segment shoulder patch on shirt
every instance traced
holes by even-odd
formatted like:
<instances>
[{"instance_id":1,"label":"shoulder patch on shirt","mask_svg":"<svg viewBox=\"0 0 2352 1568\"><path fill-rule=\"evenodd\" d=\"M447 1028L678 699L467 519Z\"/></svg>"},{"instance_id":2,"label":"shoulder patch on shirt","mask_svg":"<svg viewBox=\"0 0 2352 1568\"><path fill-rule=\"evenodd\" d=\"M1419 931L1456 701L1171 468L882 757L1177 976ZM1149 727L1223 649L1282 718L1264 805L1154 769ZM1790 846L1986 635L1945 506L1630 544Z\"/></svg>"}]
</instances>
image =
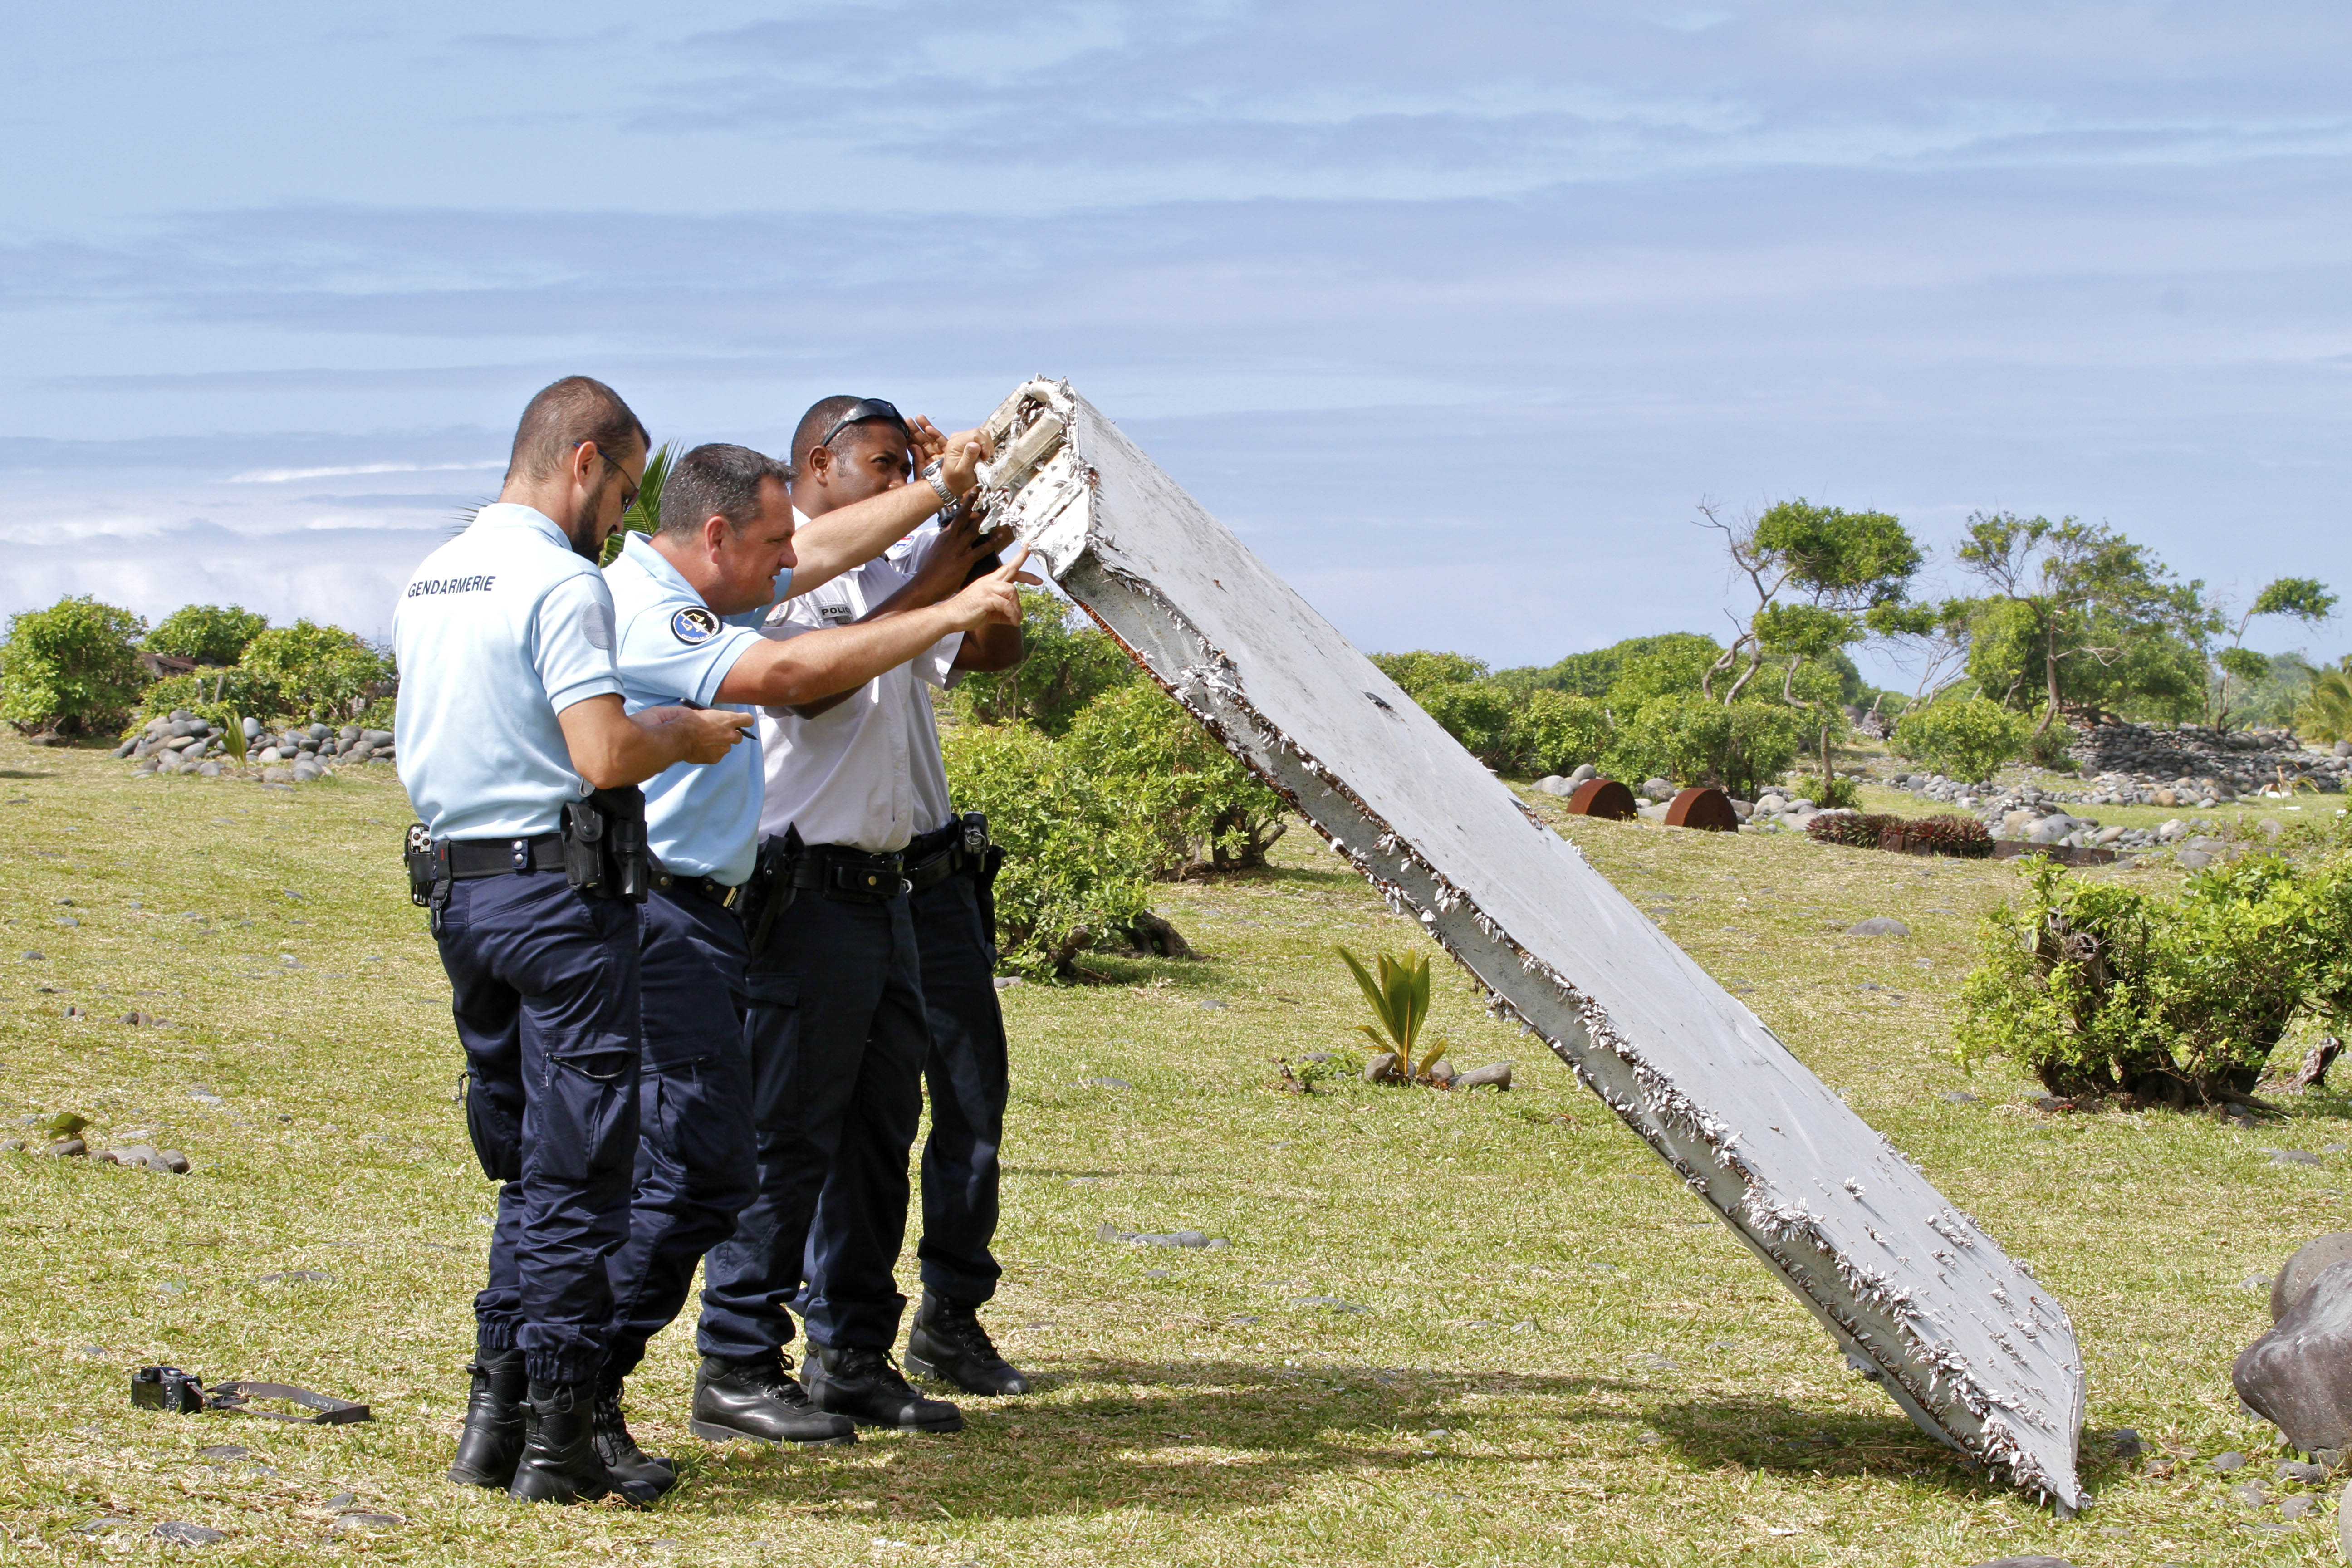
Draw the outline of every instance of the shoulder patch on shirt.
<instances>
[{"instance_id":1,"label":"shoulder patch on shirt","mask_svg":"<svg viewBox=\"0 0 2352 1568\"><path fill-rule=\"evenodd\" d=\"M612 610L602 602L592 602L582 609L580 619L582 634L589 644L599 650L611 651L614 641L614 624Z\"/></svg>"},{"instance_id":2,"label":"shoulder patch on shirt","mask_svg":"<svg viewBox=\"0 0 2352 1568\"><path fill-rule=\"evenodd\" d=\"M719 616L705 606L692 605L679 608L671 617L670 627L675 637L682 643L694 646L709 639L719 632L721 624Z\"/></svg>"}]
</instances>

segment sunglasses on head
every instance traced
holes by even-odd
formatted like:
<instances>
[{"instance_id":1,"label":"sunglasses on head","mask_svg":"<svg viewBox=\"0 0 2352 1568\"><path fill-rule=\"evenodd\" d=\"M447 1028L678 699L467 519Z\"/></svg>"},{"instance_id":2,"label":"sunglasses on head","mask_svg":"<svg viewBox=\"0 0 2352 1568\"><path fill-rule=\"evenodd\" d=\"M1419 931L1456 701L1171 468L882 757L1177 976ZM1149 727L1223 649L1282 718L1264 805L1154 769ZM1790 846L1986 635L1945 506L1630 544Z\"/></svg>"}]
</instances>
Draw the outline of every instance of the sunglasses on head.
<instances>
[{"instance_id":1,"label":"sunglasses on head","mask_svg":"<svg viewBox=\"0 0 2352 1568\"><path fill-rule=\"evenodd\" d=\"M864 398L854 404L833 423L815 445L828 447L835 437L850 426L876 420L886 420L895 425L908 439L909 450L908 468L910 475L913 468L912 452L913 443L912 432L908 421L892 403L879 398Z\"/></svg>"}]
</instances>

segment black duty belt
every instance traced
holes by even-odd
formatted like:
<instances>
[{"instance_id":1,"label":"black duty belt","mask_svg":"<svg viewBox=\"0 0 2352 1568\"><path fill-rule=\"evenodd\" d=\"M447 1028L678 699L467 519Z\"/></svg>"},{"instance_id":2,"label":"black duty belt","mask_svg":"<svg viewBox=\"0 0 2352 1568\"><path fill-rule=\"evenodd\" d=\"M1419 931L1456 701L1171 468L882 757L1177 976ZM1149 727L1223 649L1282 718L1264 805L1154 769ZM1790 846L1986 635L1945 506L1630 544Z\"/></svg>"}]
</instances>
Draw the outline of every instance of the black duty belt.
<instances>
[{"instance_id":1,"label":"black duty belt","mask_svg":"<svg viewBox=\"0 0 2352 1568\"><path fill-rule=\"evenodd\" d=\"M791 865L790 884L793 889L820 890L832 899L880 903L908 891L903 853L876 854L840 845L822 845L806 847Z\"/></svg>"},{"instance_id":2,"label":"black duty belt","mask_svg":"<svg viewBox=\"0 0 2352 1568\"><path fill-rule=\"evenodd\" d=\"M922 893L958 873L984 870L992 844L986 835L985 818L977 814L971 814L912 840L904 854L910 893Z\"/></svg>"},{"instance_id":3,"label":"black duty belt","mask_svg":"<svg viewBox=\"0 0 2352 1568\"><path fill-rule=\"evenodd\" d=\"M446 850L452 877L460 879L470 879L526 870L562 871L565 865L562 835L551 833L533 837L499 840L443 840L436 847Z\"/></svg>"},{"instance_id":4,"label":"black duty belt","mask_svg":"<svg viewBox=\"0 0 2352 1568\"><path fill-rule=\"evenodd\" d=\"M745 897L746 888L741 884L727 885L709 877L665 877L659 879L659 884L679 891L693 893L726 910L734 910L740 908Z\"/></svg>"}]
</instances>

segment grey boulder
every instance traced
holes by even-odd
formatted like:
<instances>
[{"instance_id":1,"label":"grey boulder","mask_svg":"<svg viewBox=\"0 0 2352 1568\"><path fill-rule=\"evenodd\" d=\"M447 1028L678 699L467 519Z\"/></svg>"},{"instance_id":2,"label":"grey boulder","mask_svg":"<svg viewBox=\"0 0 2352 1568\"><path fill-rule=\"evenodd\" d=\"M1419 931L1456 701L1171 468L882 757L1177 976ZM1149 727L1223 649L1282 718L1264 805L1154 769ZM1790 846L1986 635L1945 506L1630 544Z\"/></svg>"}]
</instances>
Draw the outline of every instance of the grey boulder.
<instances>
[{"instance_id":1,"label":"grey boulder","mask_svg":"<svg viewBox=\"0 0 2352 1568\"><path fill-rule=\"evenodd\" d=\"M2073 1568L2072 1564L2063 1559L2045 1555L2008 1556L1977 1564L1972 1568Z\"/></svg>"},{"instance_id":2,"label":"grey boulder","mask_svg":"<svg viewBox=\"0 0 2352 1568\"><path fill-rule=\"evenodd\" d=\"M2322 1272L2336 1263L2352 1261L2352 1232L2340 1232L2316 1237L2298 1249L2278 1274L2271 1288L2271 1316L2275 1324L2304 1295Z\"/></svg>"},{"instance_id":3,"label":"grey boulder","mask_svg":"<svg viewBox=\"0 0 2352 1568\"><path fill-rule=\"evenodd\" d=\"M1847 928L1847 934L1874 937L1882 936L1906 937L1911 934L1909 928L1903 922L1892 917L1870 917Z\"/></svg>"},{"instance_id":4,"label":"grey boulder","mask_svg":"<svg viewBox=\"0 0 2352 1568\"><path fill-rule=\"evenodd\" d=\"M1490 1086L1501 1091L1507 1091L1511 1085L1513 1063L1506 1061L1487 1065L1459 1075L1453 1079L1451 1087L1458 1090Z\"/></svg>"},{"instance_id":5,"label":"grey boulder","mask_svg":"<svg viewBox=\"0 0 2352 1568\"><path fill-rule=\"evenodd\" d=\"M2240 1396L2252 1410L2279 1427L2292 1447L2302 1452L2352 1447L2352 1261L2334 1263L2317 1272L2273 1326L2237 1357L2231 1378Z\"/></svg>"}]
</instances>

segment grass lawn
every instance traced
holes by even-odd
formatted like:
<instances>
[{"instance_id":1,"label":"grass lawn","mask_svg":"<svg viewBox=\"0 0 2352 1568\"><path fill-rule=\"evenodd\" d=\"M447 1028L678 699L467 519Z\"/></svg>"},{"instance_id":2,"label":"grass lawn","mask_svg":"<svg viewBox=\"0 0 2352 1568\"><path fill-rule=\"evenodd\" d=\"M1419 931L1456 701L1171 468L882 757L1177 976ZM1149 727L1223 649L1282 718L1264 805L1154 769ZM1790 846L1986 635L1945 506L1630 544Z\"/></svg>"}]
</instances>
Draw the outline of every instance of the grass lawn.
<instances>
[{"instance_id":1,"label":"grass lawn","mask_svg":"<svg viewBox=\"0 0 2352 1568\"><path fill-rule=\"evenodd\" d=\"M2352 1143L2346 1100L2315 1095L2259 1131L2169 1112L2048 1118L2005 1071L1966 1079L1948 1055L1975 918L2017 884L2015 868L1559 817L1587 855L2067 1303L2087 1360L2089 1511L2058 1522L1920 1435L1664 1167L1539 1047L1483 1017L1467 978L1444 966L1436 1018L1462 1067L1516 1058L1515 1091L1454 1095L1330 1080L1307 1098L1278 1091L1272 1058L1349 1048L1362 1005L1332 943L1366 950L1424 940L1299 830L1267 875L1167 888L1160 906L1205 956L1195 962L1098 961L1110 984L1005 993L1015 1051L1000 1295L988 1315L1007 1352L1045 1384L1025 1400L968 1402L969 1430L952 1438L879 1437L814 1456L708 1447L684 1431L692 1348L674 1328L631 1387L640 1439L682 1459L685 1484L657 1510L524 1509L441 1479L462 1402L491 1196L465 1141L445 981L396 858L406 805L389 772L284 789L188 778L140 780L95 752L43 750L0 740L0 1022L8 1119L71 1109L91 1119L91 1147L142 1141L184 1151L192 1174L151 1173L30 1151L0 1156L7 1243L0 1257L0 1561L77 1561L153 1549L131 1533L174 1519L225 1531L215 1558L564 1563L1959 1564L2036 1551L2090 1564L2332 1563L2332 1506L2289 1525L2224 1493L2280 1457L2270 1430L2239 1413L2227 1367L2266 1321L2265 1278L2305 1238L2346 1226L2341 1150L2315 1167L2270 1163L2263 1151ZM127 1373L157 1360L218 1378L274 1378L372 1403L374 1423L335 1429L132 1411ZM1132 1232L1199 1228L1233 1245L1198 1252L1097 1241L1104 1223ZM399 1516L396 1529L330 1533L353 1506ZM1844 937L1870 914L1904 919L1910 939ZM2206 1461L2230 1448L2255 1457L2242 1476L2218 1477ZM2108 1435L2128 1426L2148 1453L2118 1461Z\"/></svg>"}]
</instances>

